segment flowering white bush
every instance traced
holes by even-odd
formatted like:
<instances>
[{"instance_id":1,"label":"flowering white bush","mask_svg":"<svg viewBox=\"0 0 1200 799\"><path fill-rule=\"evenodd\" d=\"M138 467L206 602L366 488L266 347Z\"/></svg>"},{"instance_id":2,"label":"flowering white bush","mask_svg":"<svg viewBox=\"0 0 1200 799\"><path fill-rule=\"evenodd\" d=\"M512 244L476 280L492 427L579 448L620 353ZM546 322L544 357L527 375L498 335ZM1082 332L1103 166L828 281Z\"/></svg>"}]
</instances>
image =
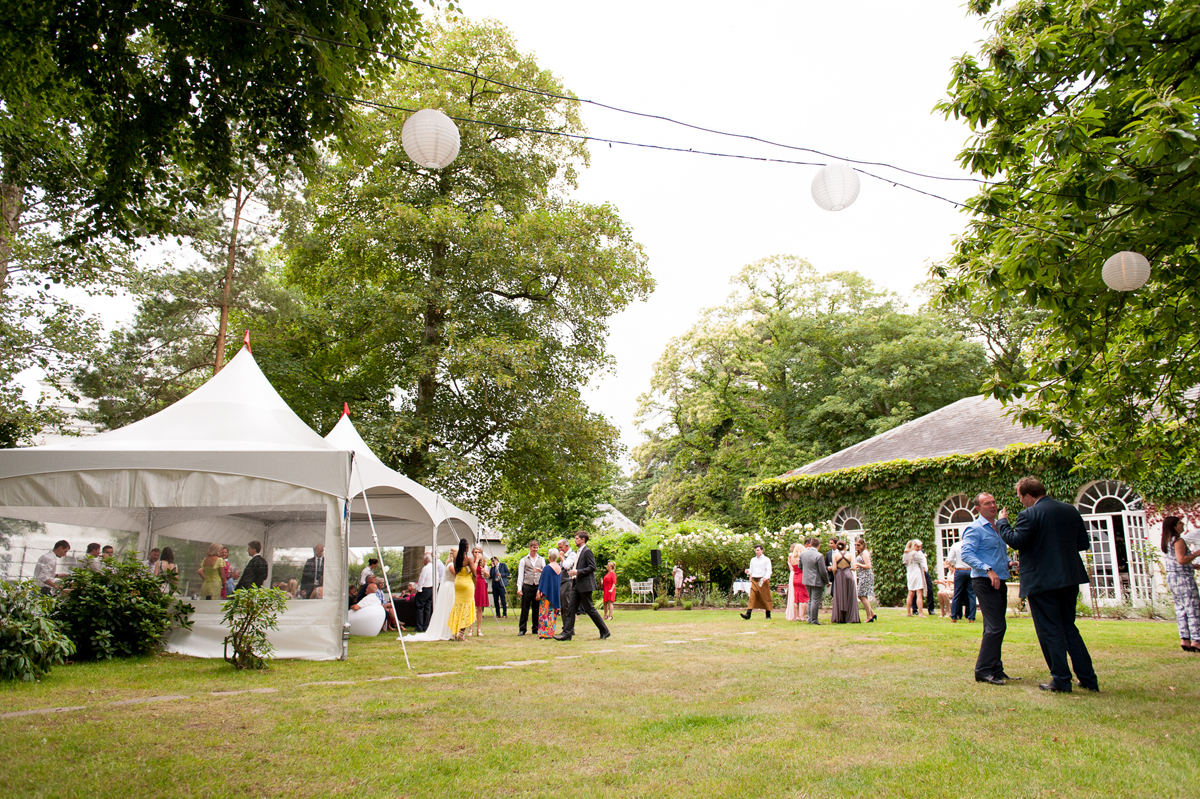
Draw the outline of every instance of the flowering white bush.
<instances>
[{"instance_id":1,"label":"flowering white bush","mask_svg":"<svg viewBox=\"0 0 1200 799\"><path fill-rule=\"evenodd\" d=\"M663 556L669 568L676 563L681 563L686 573L708 578L713 569L722 567L735 575L743 574L754 554L754 547L761 544L765 555L772 560L774 573L782 573L790 546L812 535L817 526L812 523L796 523L771 532L764 528L758 533L742 533L731 530L727 525L695 520L683 522L664 524L661 531Z\"/></svg>"}]
</instances>

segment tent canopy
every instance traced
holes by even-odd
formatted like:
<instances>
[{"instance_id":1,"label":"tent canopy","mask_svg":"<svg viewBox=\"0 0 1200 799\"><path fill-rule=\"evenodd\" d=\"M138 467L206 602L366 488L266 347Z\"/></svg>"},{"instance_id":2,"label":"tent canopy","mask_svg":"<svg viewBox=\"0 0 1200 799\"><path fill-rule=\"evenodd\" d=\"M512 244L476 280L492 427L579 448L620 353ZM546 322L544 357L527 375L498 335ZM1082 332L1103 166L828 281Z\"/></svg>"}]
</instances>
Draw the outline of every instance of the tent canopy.
<instances>
[{"instance_id":1,"label":"tent canopy","mask_svg":"<svg viewBox=\"0 0 1200 799\"><path fill-rule=\"evenodd\" d=\"M367 515L368 506L381 546L390 547L434 545L438 547L455 546L461 537L473 546L477 539L478 521L475 516L450 504L434 492L384 464L363 440L346 411L325 439L330 445L354 452L350 489L352 496L350 546L363 547L372 545ZM436 526L436 540L431 530Z\"/></svg>"},{"instance_id":2,"label":"tent canopy","mask_svg":"<svg viewBox=\"0 0 1200 799\"><path fill-rule=\"evenodd\" d=\"M223 370L190 395L150 417L117 430L54 445L0 451L0 517L43 523L47 534L67 539L77 549L107 530L136 540L139 554L160 543L176 548L181 591L196 608L193 628L172 633L171 651L205 657L222 657L221 600L196 598L203 590L197 570L210 542L229 547L232 564L244 566L248 541L260 541L274 581L285 570L296 580L313 547L324 546L322 583L333 588L320 599L290 602L271 638L279 657L327 659L341 657L350 530L357 546L370 545L366 500L385 546L422 545L473 537L477 522L430 491L380 463L345 417L327 442L295 415L263 375L248 348L242 349Z\"/></svg>"}]
</instances>

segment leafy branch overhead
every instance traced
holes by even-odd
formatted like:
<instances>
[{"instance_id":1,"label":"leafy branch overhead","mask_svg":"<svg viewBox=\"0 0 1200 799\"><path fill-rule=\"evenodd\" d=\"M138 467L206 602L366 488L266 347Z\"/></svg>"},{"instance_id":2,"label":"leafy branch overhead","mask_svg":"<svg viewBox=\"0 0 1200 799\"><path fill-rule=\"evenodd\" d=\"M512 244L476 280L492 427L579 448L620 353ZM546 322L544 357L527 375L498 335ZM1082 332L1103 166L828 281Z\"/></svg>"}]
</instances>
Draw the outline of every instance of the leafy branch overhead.
<instances>
[{"instance_id":1,"label":"leafy branch overhead","mask_svg":"<svg viewBox=\"0 0 1200 799\"><path fill-rule=\"evenodd\" d=\"M956 64L948 98L938 106L948 115L966 120L975 134L959 161L991 182L973 199L970 223L950 262L937 269L948 302L969 302L981 316L995 315L1018 303L1042 315L1030 340L1027 373L998 373L987 387L1025 422L1041 425L1074 446L1081 461L1133 480L1144 472L1184 467L1200 455L1194 386L1200 385L1200 322L1193 311L1200 302L1200 189L1197 138L1200 128L1200 7L1163 0L1051 0L1018 3L996 12L988 22L992 33L979 57L963 56ZM1139 251L1152 262L1153 276L1143 288L1127 295L1106 289L1099 272L1105 260L1118 251ZM977 14L988 14L994 3L978 0L970 5Z\"/></svg>"}]
</instances>

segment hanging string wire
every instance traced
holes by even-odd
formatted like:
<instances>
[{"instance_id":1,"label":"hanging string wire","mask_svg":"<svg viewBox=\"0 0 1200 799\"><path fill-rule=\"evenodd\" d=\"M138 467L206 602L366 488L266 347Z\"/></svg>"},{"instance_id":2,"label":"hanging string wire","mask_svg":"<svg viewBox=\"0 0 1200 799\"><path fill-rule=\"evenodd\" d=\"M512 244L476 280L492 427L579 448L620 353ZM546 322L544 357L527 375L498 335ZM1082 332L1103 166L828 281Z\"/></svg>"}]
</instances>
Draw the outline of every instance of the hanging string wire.
<instances>
[{"instance_id":1,"label":"hanging string wire","mask_svg":"<svg viewBox=\"0 0 1200 799\"><path fill-rule=\"evenodd\" d=\"M826 166L822 163L683 148L621 140L490 121L458 116L446 115L456 122L486 126L516 131L556 136L588 142L597 142L663 151L780 164L804 166ZM972 213L1069 240L1082 245L1084 250L1093 246L1093 242L1086 242L1072 235L1038 226L1024 221L979 208L968 203L959 201L856 167L852 167L856 172L875 179L949 204ZM256 80L261 85L288 91L296 91L374 108L384 113L391 111L414 114L418 110L377 101L365 100L338 94Z\"/></svg>"},{"instance_id":2,"label":"hanging string wire","mask_svg":"<svg viewBox=\"0 0 1200 799\"><path fill-rule=\"evenodd\" d=\"M1006 183L971 177L952 177L933 175L908 169L884 162L861 160L832 154L813 148L780 142L754 135L721 130L680 120L661 114L637 111L598 101L503 81L477 72L430 62L374 47L346 42L264 22L247 19L223 12L185 6L175 6L183 10L198 11L224 20L282 33L320 43L352 49L419 67L472 78L515 91L548 98L584 104L627 115L664 122L700 132L759 143L858 165L888 169L917 177L949 182L964 182L987 185L1006 185ZM779 163L807 163L803 162L778 160Z\"/></svg>"}]
</instances>

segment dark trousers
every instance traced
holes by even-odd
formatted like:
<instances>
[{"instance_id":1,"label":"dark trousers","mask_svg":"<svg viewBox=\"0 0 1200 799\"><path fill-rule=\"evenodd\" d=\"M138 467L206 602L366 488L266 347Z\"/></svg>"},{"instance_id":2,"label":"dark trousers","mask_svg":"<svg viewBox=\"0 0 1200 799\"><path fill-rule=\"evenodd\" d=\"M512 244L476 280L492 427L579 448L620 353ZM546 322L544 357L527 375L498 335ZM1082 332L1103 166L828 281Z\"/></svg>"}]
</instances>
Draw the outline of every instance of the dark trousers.
<instances>
[{"instance_id":1,"label":"dark trousers","mask_svg":"<svg viewBox=\"0 0 1200 799\"><path fill-rule=\"evenodd\" d=\"M532 614L532 632L536 635L538 631L537 584L522 585L521 598L521 612L519 622L519 633L525 633L527 629L527 621Z\"/></svg>"},{"instance_id":2,"label":"dark trousers","mask_svg":"<svg viewBox=\"0 0 1200 799\"><path fill-rule=\"evenodd\" d=\"M974 621L976 617L976 596L969 570L954 570L954 578L953 595L951 603L951 619L958 619L963 617L965 608L965 614L970 620Z\"/></svg>"},{"instance_id":3,"label":"dark trousers","mask_svg":"<svg viewBox=\"0 0 1200 799\"><path fill-rule=\"evenodd\" d=\"M1068 656L1081 685L1087 688L1098 689L1098 680L1088 651L1075 623L1078 586L1068 586L1063 588L1028 595L1027 599L1035 629L1043 655L1050 670L1054 687L1064 690L1071 690L1071 670L1068 664Z\"/></svg>"},{"instance_id":4,"label":"dark trousers","mask_svg":"<svg viewBox=\"0 0 1200 799\"><path fill-rule=\"evenodd\" d=\"M808 592L809 596L807 607L807 622L818 622L819 610L824 598L825 586L817 586L807 585L806 588Z\"/></svg>"},{"instance_id":5,"label":"dark trousers","mask_svg":"<svg viewBox=\"0 0 1200 799\"><path fill-rule=\"evenodd\" d=\"M431 587L427 587L421 589L417 594L414 601L416 614L416 627L418 632L423 632L427 630L432 614L433 591Z\"/></svg>"},{"instance_id":6,"label":"dark trousers","mask_svg":"<svg viewBox=\"0 0 1200 799\"><path fill-rule=\"evenodd\" d=\"M507 606L506 587L498 582L492 582L492 588L493 602L496 617L500 617L503 611L503 616L507 617Z\"/></svg>"},{"instance_id":7,"label":"dark trousers","mask_svg":"<svg viewBox=\"0 0 1200 799\"><path fill-rule=\"evenodd\" d=\"M592 591L575 591L572 587L572 591L576 612L580 615L585 615L589 617L596 626L602 636L608 635L609 631L602 617L594 607L592 595Z\"/></svg>"},{"instance_id":8,"label":"dark trousers","mask_svg":"<svg viewBox=\"0 0 1200 799\"><path fill-rule=\"evenodd\" d=\"M578 598L574 586L574 579L561 582L560 606L562 622L561 636L573 636L578 604Z\"/></svg>"},{"instance_id":9,"label":"dark trousers","mask_svg":"<svg viewBox=\"0 0 1200 799\"><path fill-rule=\"evenodd\" d=\"M1002 581L999 589L993 588L989 577L972 577L971 582L978 601L978 606L983 616L983 628L980 648L975 668L975 678L995 677L1004 674L1004 668L1002 660L1002 646L1006 630L1007 592L1006 583Z\"/></svg>"}]
</instances>

